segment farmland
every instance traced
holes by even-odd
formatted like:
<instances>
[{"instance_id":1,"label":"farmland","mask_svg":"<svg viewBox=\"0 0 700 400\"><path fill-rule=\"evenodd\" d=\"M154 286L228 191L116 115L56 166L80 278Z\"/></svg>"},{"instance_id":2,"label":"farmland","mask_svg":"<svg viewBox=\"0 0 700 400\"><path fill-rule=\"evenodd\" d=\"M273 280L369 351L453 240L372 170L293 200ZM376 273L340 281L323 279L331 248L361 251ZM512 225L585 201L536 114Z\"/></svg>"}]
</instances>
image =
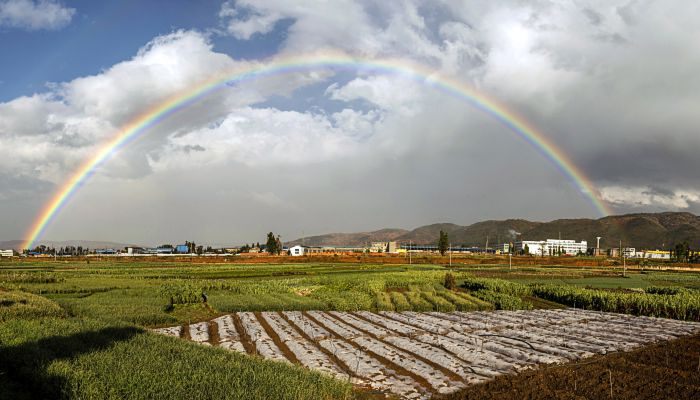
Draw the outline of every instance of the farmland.
<instances>
[{"instance_id":1,"label":"farmland","mask_svg":"<svg viewBox=\"0 0 700 400\"><path fill-rule=\"evenodd\" d=\"M457 264L452 268L428 263L419 265L352 263L240 264L202 264L168 261L121 262L73 260L64 262L32 261L0 262L0 353L9 362L0 367L0 383L10 391L8 398L60 397L103 398L182 398L194 393L211 398L224 397L222 393L239 393L241 398L346 398L390 391L387 387L407 389L398 396L409 397L450 391L416 379L416 365L396 365L408 340L425 340L411 349L411 358L435 369L442 360L428 359L439 353L431 350L430 335L444 335L419 326L422 317L409 320L401 317L415 312L439 314L442 325L452 323L447 315L506 315L510 312L541 313L565 313L565 307L630 314L639 318L662 317L686 323L644 334L652 338L638 345L671 338L678 326L691 326L700 319L699 273L656 270L622 272L607 266L527 265L510 269L500 264ZM436 368L448 378L444 386L455 388L455 368L465 363L453 350L449 352L454 363ZM481 382L484 375L468 372L463 384ZM457 287L450 291L444 286L446 273L454 275ZM387 333L411 327L413 338ZM310 320L329 334L304 329ZM379 384L366 377L377 372L385 377ZM341 336L354 329L363 333L352 338ZM363 365L362 373L347 370L350 365ZM555 358L557 363L578 359L570 357ZM525 364L511 363L513 370L536 363ZM591 354L626 348L613 346ZM157 330L189 340L152 333ZM139 370L137 381L129 372ZM357 348L369 349L362 357ZM260 339L260 350L251 338Z\"/></svg>"}]
</instances>

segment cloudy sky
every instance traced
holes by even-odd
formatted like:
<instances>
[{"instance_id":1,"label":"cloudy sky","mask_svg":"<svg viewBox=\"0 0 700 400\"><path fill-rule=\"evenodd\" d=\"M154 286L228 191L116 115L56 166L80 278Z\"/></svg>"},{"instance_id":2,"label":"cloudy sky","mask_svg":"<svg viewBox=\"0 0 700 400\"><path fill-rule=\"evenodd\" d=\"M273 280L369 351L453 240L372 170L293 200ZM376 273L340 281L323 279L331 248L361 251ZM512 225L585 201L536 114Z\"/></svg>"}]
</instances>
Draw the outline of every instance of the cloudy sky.
<instances>
[{"instance_id":1,"label":"cloudy sky","mask_svg":"<svg viewBox=\"0 0 700 400\"><path fill-rule=\"evenodd\" d=\"M596 193L616 213L671 210L700 212L700 23L700 2L672 0L488 1L359 0L113 1L0 0L0 240L23 239L39 212L75 170L132 119L168 98L214 75L237 68L271 65L285 57L334 51L369 60L400 59L463 82L525 118L566 153L595 186ZM44 232L45 240L110 240L151 244L189 240L220 244L263 240L265 231L279 232L284 239L327 232L371 230L386 227L410 228L433 222L471 223L485 219L520 218L539 220L600 216L583 193L542 154L495 119L460 100L400 74L323 67L263 78L222 89L164 120L109 158L71 199Z\"/></svg>"}]
</instances>

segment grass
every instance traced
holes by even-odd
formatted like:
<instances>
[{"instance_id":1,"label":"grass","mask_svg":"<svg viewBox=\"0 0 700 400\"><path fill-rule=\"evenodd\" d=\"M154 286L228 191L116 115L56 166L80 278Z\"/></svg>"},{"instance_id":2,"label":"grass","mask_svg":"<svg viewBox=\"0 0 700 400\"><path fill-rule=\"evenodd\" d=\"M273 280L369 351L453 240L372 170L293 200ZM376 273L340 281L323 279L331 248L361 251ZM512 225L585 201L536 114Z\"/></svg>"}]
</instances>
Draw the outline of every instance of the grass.
<instances>
[{"instance_id":1,"label":"grass","mask_svg":"<svg viewBox=\"0 0 700 400\"><path fill-rule=\"evenodd\" d=\"M0 262L0 398L243 398L247 399L278 398L347 398L353 395L349 385L293 366L266 361L148 333L144 328L175 325L200 321L236 311L315 310L470 311L474 310L560 307L573 301L617 307L617 311L641 313L645 310L694 319L699 309L695 300L700 286L700 274L657 271L636 272L622 278L618 271L598 267L532 266L510 270L501 266L479 265L449 269L438 265L306 264L283 265L200 264L166 261L111 262L20 261ZM447 271L455 275L460 290L446 290L443 285ZM617 289L647 288L648 293L619 294ZM646 300L664 299L660 309ZM206 293L207 304L197 301Z\"/></svg>"},{"instance_id":2,"label":"grass","mask_svg":"<svg viewBox=\"0 0 700 400\"><path fill-rule=\"evenodd\" d=\"M107 325L100 321L50 318L40 319L16 319L0 325L0 372L14 384L0 396L10 399L51 398L110 399L234 398L241 399L348 399L352 394L350 384L313 372L279 363L253 358L216 348L208 348L177 339L152 334L132 325Z\"/></svg>"},{"instance_id":3,"label":"grass","mask_svg":"<svg viewBox=\"0 0 700 400\"><path fill-rule=\"evenodd\" d=\"M57 317L64 316L65 312L58 304L40 296L22 292L14 291L6 291L0 290L0 322L4 323L19 318Z\"/></svg>"}]
</instances>

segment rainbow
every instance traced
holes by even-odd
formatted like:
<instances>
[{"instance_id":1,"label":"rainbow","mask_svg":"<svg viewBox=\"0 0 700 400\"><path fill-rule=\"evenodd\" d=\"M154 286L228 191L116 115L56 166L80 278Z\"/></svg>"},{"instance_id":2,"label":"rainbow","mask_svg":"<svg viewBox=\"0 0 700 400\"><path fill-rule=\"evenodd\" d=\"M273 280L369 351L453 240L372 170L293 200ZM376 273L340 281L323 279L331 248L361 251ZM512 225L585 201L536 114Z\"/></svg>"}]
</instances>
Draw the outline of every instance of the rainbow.
<instances>
[{"instance_id":1,"label":"rainbow","mask_svg":"<svg viewBox=\"0 0 700 400\"><path fill-rule=\"evenodd\" d=\"M430 86L467 103L493 117L536 149L544 156L588 198L593 206L602 217L611 214L607 206L599 199L592 183L562 150L520 116L461 81L438 73L425 67L402 60L360 58L340 53L327 52L300 56L273 59L266 63L245 66L217 75L181 92L175 94L137 116L124 126L90 158L86 160L54 194L38 215L30 229L23 248L30 249L72 197L96 171L99 167L115 153L165 119L216 91L240 83L276 75L327 69L399 75Z\"/></svg>"}]
</instances>

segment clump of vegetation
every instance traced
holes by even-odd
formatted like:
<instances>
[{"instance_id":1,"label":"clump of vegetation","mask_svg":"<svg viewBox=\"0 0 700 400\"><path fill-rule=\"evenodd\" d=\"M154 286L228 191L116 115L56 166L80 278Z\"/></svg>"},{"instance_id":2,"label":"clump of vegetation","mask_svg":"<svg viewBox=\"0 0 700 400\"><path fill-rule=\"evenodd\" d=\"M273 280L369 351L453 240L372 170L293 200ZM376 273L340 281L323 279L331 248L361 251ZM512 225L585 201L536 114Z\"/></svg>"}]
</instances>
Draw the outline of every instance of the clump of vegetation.
<instances>
[{"instance_id":1,"label":"clump of vegetation","mask_svg":"<svg viewBox=\"0 0 700 400\"><path fill-rule=\"evenodd\" d=\"M394 311L395 309L393 304L391 298L390 294L385 292L380 292L376 294L376 307L377 311Z\"/></svg>"},{"instance_id":2,"label":"clump of vegetation","mask_svg":"<svg viewBox=\"0 0 700 400\"><path fill-rule=\"evenodd\" d=\"M532 294L532 288L526 285L501 279L477 278L466 278L463 287L469 290L474 291L487 290L499 293L503 293L515 296L526 296Z\"/></svg>"},{"instance_id":3,"label":"clump of vegetation","mask_svg":"<svg viewBox=\"0 0 700 400\"><path fill-rule=\"evenodd\" d=\"M390 292L390 297L393 305L396 311L409 311L413 309L411 305L404 294L400 292Z\"/></svg>"},{"instance_id":4,"label":"clump of vegetation","mask_svg":"<svg viewBox=\"0 0 700 400\"><path fill-rule=\"evenodd\" d=\"M433 310L440 312L450 312L455 311L456 307L454 304L442 297L433 292L422 291L421 294L424 299L433 306Z\"/></svg>"},{"instance_id":5,"label":"clump of vegetation","mask_svg":"<svg viewBox=\"0 0 700 400\"><path fill-rule=\"evenodd\" d=\"M444 285L444 287L448 290L455 290L457 286L455 275L450 272L449 272L445 274Z\"/></svg>"},{"instance_id":6,"label":"clump of vegetation","mask_svg":"<svg viewBox=\"0 0 700 400\"><path fill-rule=\"evenodd\" d=\"M650 294L673 295L683 293L687 294L691 292L687 289L680 287L669 287L655 286L651 286L644 289L644 292Z\"/></svg>"},{"instance_id":7,"label":"clump of vegetation","mask_svg":"<svg viewBox=\"0 0 700 400\"><path fill-rule=\"evenodd\" d=\"M64 317L65 311L56 303L43 297L29 293L17 291L4 291L0 290L0 322L8 321L12 319L52 317Z\"/></svg>"},{"instance_id":8,"label":"clump of vegetation","mask_svg":"<svg viewBox=\"0 0 700 400\"><path fill-rule=\"evenodd\" d=\"M203 302L205 299L204 293L201 287L195 285L175 283L176 284L166 284L160 287L160 295L169 300L169 305L184 304L193 304Z\"/></svg>"},{"instance_id":9,"label":"clump of vegetation","mask_svg":"<svg viewBox=\"0 0 700 400\"><path fill-rule=\"evenodd\" d=\"M490 290L480 290L473 293L473 295L486 302L493 304L497 310L529 310L533 308L532 303L521 298L507 293L502 293Z\"/></svg>"},{"instance_id":10,"label":"clump of vegetation","mask_svg":"<svg viewBox=\"0 0 700 400\"><path fill-rule=\"evenodd\" d=\"M426 311L433 311L433 305L422 297L420 291L409 291L404 293L407 299L410 304L413 311L425 312Z\"/></svg>"}]
</instances>

